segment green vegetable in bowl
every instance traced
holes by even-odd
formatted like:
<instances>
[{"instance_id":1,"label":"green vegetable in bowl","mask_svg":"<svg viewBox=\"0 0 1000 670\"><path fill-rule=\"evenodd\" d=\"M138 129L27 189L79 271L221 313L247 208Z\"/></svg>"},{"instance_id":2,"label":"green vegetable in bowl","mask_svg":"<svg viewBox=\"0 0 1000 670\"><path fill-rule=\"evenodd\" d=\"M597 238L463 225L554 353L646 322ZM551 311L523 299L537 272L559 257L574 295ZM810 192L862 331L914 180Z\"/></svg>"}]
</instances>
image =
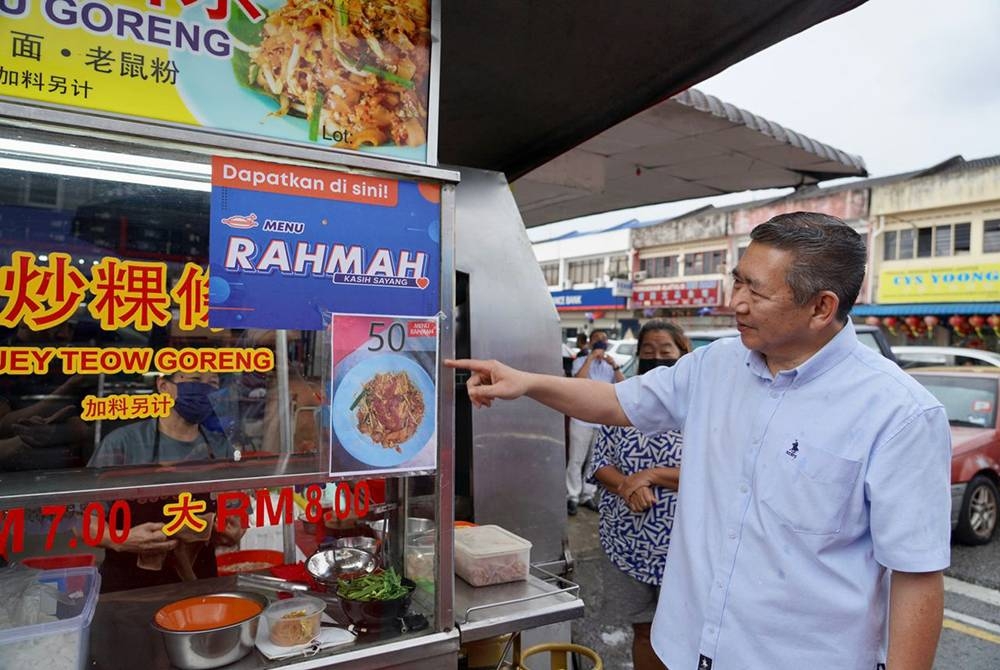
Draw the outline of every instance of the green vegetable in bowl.
<instances>
[{"instance_id":1,"label":"green vegetable in bowl","mask_svg":"<svg viewBox=\"0 0 1000 670\"><path fill-rule=\"evenodd\" d=\"M409 588L403 584L401 578L392 567L384 571L366 575L350 580L338 580L337 595L346 599L366 602L371 601L392 600L404 597L409 593Z\"/></svg>"}]
</instances>

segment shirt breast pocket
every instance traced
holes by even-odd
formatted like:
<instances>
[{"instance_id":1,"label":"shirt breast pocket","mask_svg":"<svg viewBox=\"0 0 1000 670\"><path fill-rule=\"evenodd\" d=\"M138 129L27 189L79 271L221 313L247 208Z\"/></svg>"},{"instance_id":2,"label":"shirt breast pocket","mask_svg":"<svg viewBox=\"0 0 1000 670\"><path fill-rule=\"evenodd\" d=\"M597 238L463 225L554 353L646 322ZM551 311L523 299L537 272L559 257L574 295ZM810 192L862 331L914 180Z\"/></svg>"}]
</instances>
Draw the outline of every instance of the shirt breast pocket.
<instances>
[{"instance_id":1,"label":"shirt breast pocket","mask_svg":"<svg viewBox=\"0 0 1000 670\"><path fill-rule=\"evenodd\" d=\"M801 449L794 458L783 451L769 464L766 476L762 477L766 485L761 495L761 502L785 525L795 532L809 534L831 534L839 532L843 524L849 500L861 471L862 462L843 458L817 448Z\"/></svg>"}]
</instances>

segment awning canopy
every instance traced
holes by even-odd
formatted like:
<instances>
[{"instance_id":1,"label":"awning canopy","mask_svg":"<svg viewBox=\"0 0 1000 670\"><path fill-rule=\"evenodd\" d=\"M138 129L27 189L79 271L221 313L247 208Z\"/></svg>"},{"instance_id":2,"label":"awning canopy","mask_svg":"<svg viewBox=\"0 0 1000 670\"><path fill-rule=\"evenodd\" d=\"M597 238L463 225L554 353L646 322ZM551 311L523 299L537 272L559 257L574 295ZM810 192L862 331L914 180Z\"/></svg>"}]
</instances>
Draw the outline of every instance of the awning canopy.
<instances>
[{"instance_id":1,"label":"awning canopy","mask_svg":"<svg viewBox=\"0 0 1000 670\"><path fill-rule=\"evenodd\" d=\"M617 124L781 40L862 4L865 0L663 0L617 4L602 0L450 0L442 2L439 158L442 163L502 171L511 182Z\"/></svg>"},{"instance_id":2,"label":"awning canopy","mask_svg":"<svg viewBox=\"0 0 1000 670\"><path fill-rule=\"evenodd\" d=\"M691 88L620 123L518 179L511 187L526 227L606 211L763 188L798 187L828 179L867 175L863 160Z\"/></svg>"},{"instance_id":3,"label":"awning canopy","mask_svg":"<svg viewBox=\"0 0 1000 670\"><path fill-rule=\"evenodd\" d=\"M854 317L878 316L941 315L1000 314L1000 302L970 302L968 303L917 303L895 304L874 304L856 305L850 313Z\"/></svg>"}]
</instances>

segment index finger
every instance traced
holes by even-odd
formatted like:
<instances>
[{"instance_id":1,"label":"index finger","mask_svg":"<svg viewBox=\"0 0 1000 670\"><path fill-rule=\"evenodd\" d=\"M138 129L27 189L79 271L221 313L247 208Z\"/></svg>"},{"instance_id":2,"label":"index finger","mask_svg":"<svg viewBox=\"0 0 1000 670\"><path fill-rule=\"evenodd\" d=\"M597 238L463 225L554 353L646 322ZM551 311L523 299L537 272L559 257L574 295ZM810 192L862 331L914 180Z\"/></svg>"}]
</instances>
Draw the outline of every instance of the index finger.
<instances>
[{"instance_id":1,"label":"index finger","mask_svg":"<svg viewBox=\"0 0 1000 670\"><path fill-rule=\"evenodd\" d=\"M486 361L478 359L445 359L444 363L446 367L470 370L476 372L488 372L490 369L490 364Z\"/></svg>"}]
</instances>

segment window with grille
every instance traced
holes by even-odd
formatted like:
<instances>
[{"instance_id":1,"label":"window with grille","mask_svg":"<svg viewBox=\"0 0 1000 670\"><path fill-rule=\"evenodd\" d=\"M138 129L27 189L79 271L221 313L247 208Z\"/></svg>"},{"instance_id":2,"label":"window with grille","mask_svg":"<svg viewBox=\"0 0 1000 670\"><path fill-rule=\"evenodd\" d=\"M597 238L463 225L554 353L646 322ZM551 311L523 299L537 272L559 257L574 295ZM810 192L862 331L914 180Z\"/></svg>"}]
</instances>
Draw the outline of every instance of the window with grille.
<instances>
[{"instance_id":1,"label":"window with grille","mask_svg":"<svg viewBox=\"0 0 1000 670\"><path fill-rule=\"evenodd\" d=\"M646 272L647 278L660 277L675 277L679 275L679 266L677 256L663 256L643 259L640 262L640 269Z\"/></svg>"},{"instance_id":2,"label":"window with grille","mask_svg":"<svg viewBox=\"0 0 1000 670\"><path fill-rule=\"evenodd\" d=\"M708 251L685 254L684 258L685 274L690 275L711 274L721 272L721 267L725 261L725 250Z\"/></svg>"},{"instance_id":3,"label":"window with grille","mask_svg":"<svg viewBox=\"0 0 1000 670\"><path fill-rule=\"evenodd\" d=\"M971 223L957 223L886 232L884 237L883 260L889 260L934 257L945 257L970 254Z\"/></svg>"},{"instance_id":4,"label":"window with grille","mask_svg":"<svg viewBox=\"0 0 1000 670\"><path fill-rule=\"evenodd\" d=\"M883 237L883 260L895 260L897 257L897 241L898 233L895 231L886 231Z\"/></svg>"},{"instance_id":5,"label":"window with grille","mask_svg":"<svg viewBox=\"0 0 1000 670\"><path fill-rule=\"evenodd\" d=\"M558 284L559 280L559 261L554 262L548 262L540 264L547 286L554 286Z\"/></svg>"},{"instance_id":6,"label":"window with grille","mask_svg":"<svg viewBox=\"0 0 1000 670\"><path fill-rule=\"evenodd\" d=\"M1000 219L988 220L984 222L983 249L983 253L993 253L1000 252Z\"/></svg>"},{"instance_id":7,"label":"window with grille","mask_svg":"<svg viewBox=\"0 0 1000 670\"><path fill-rule=\"evenodd\" d=\"M609 259L609 266L608 273L611 278L615 278L624 279L629 277L629 259L627 255L620 255L618 256L614 256Z\"/></svg>"},{"instance_id":8,"label":"window with grille","mask_svg":"<svg viewBox=\"0 0 1000 670\"><path fill-rule=\"evenodd\" d=\"M594 258L585 260L569 262L567 266L567 274L570 281L575 284L593 282L603 276L603 272L604 258Z\"/></svg>"}]
</instances>

